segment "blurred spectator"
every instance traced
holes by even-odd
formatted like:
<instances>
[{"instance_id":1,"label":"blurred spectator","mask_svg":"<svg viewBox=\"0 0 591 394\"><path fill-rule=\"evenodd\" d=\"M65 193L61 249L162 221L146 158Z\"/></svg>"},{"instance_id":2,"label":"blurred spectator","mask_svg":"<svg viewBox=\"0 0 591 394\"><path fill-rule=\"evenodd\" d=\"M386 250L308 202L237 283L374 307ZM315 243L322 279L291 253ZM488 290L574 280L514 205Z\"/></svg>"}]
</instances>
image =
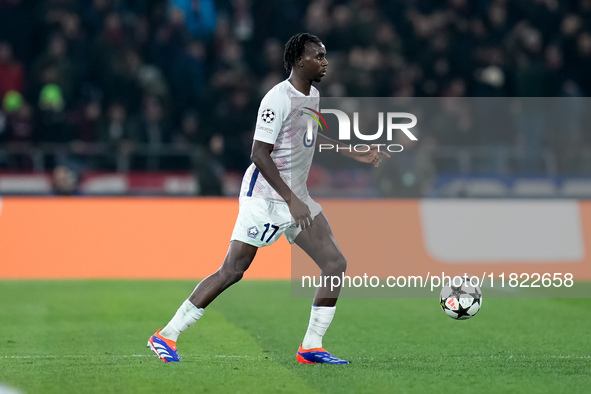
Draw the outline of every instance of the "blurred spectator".
<instances>
[{"instance_id":1,"label":"blurred spectator","mask_svg":"<svg viewBox=\"0 0 591 394\"><path fill-rule=\"evenodd\" d=\"M24 61L30 61L32 56L31 45L31 37L33 30L31 14L31 5L24 0L0 0L0 41L4 41L9 42L16 52L16 57Z\"/></svg>"},{"instance_id":2,"label":"blurred spectator","mask_svg":"<svg viewBox=\"0 0 591 394\"><path fill-rule=\"evenodd\" d=\"M181 115L180 126L173 134L172 141L175 150L180 154L177 156L170 159L170 170L185 170L191 168L191 154L196 145L203 145L205 142L205 136L201 128L199 117L197 113L190 110ZM182 155L183 152L187 155Z\"/></svg>"},{"instance_id":3,"label":"blurred spectator","mask_svg":"<svg viewBox=\"0 0 591 394\"><path fill-rule=\"evenodd\" d=\"M181 113L186 111L190 108L198 108L205 96L207 84L205 62L205 49L202 43L198 41L193 40L188 42L182 53L174 63L171 76L173 92L177 105L177 110Z\"/></svg>"},{"instance_id":4,"label":"blurred spectator","mask_svg":"<svg viewBox=\"0 0 591 394\"><path fill-rule=\"evenodd\" d=\"M168 164L169 156L160 157L160 152L164 146L172 142L172 138L170 126L165 115L165 110L161 102L158 98L151 96L146 96L143 101L143 106L139 122L138 133L135 141L145 147L145 151L136 153L136 161L133 165L134 169L142 170L155 171L162 169L168 169Z\"/></svg>"},{"instance_id":5,"label":"blurred spectator","mask_svg":"<svg viewBox=\"0 0 591 394\"><path fill-rule=\"evenodd\" d=\"M10 95L10 92L5 98L3 106L6 113L6 117L0 126L0 141L5 142L5 152L7 156L8 167L20 170L32 170L34 166L30 152L34 144L36 136L36 132L34 114L33 108L18 95Z\"/></svg>"},{"instance_id":6,"label":"blurred spectator","mask_svg":"<svg viewBox=\"0 0 591 394\"><path fill-rule=\"evenodd\" d=\"M179 148L183 149L187 148L191 145L197 144L201 144L205 142L205 138L204 134L199 132L200 128L200 122L197 113L192 111L187 111L182 116L180 124L180 128L173 136L173 143Z\"/></svg>"},{"instance_id":7,"label":"blurred spectator","mask_svg":"<svg viewBox=\"0 0 591 394\"><path fill-rule=\"evenodd\" d=\"M51 152L45 156L45 166L52 167L57 163L58 159L62 158L65 153L58 147L54 144L61 144L68 143L72 138L67 123L65 108L65 101L62 90L58 85L50 83L42 87L39 94L37 117L36 124L38 125L37 142L50 146Z\"/></svg>"},{"instance_id":8,"label":"blurred spectator","mask_svg":"<svg viewBox=\"0 0 591 394\"><path fill-rule=\"evenodd\" d=\"M216 26L216 10L213 0L170 0L169 7L171 13L177 13L179 10L182 14L178 17L183 19L185 25L190 33L197 39L204 39L212 36Z\"/></svg>"},{"instance_id":9,"label":"blurred spectator","mask_svg":"<svg viewBox=\"0 0 591 394\"><path fill-rule=\"evenodd\" d=\"M49 39L45 52L39 56L33 65L33 72L36 78L35 83L36 87L43 86L49 84L57 84L61 90L66 99L71 102L76 92L77 78L73 64L68 56L68 51L67 42L61 34L54 34Z\"/></svg>"},{"instance_id":10,"label":"blurred spectator","mask_svg":"<svg viewBox=\"0 0 591 394\"><path fill-rule=\"evenodd\" d=\"M138 68L136 77L139 87L143 94L156 97L163 101L164 104L168 106L170 98L170 90L167 81L157 67L150 65L143 64Z\"/></svg>"},{"instance_id":11,"label":"blurred spectator","mask_svg":"<svg viewBox=\"0 0 591 394\"><path fill-rule=\"evenodd\" d=\"M284 49L282 44L278 40L271 38L264 42L263 56L255 58L257 67L254 71L258 76L263 78L267 75L274 73L284 74L283 63L283 53Z\"/></svg>"},{"instance_id":12,"label":"blurred spectator","mask_svg":"<svg viewBox=\"0 0 591 394\"><path fill-rule=\"evenodd\" d=\"M200 120L195 112L190 111L183 114L181 121L180 128L173 136L173 142L176 148L180 152L188 152L190 158L188 163L184 163L184 159L171 160L172 165L171 169L178 169L177 165L181 164L181 168L191 168L197 182L200 195L223 195L221 178L225 169L219 158L224 149L224 141L222 137L218 135L211 138L206 134L200 124Z\"/></svg>"},{"instance_id":13,"label":"blurred spectator","mask_svg":"<svg viewBox=\"0 0 591 394\"><path fill-rule=\"evenodd\" d=\"M78 168L88 170L99 167L100 163L96 156L97 151L93 144L99 142L99 125L102 113L100 103L96 101L89 101L72 110L68 115L68 123L72 136L71 149L72 153L70 157L71 161L75 162Z\"/></svg>"},{"instance_id":14,"label":"blurred spectator","mask_svg":"<svg viewBox=\"0 0 591 394\"><path fill-rule=\"evenodd\" d=\"M110 101L118 101L124 104L128 110L133 111L139 109L139 105L142 97L142 90L140 86L139 75L142 64L142 60L137 52L132 49L122 51L119 56L113 59L109 69L105 70L104 74L104 81L102 85L105 92L106 99Z\"/></svg>"},{"instance_id":15,"label":"blurred spectator","mask_svg":"<svg viewBox=\"0 0 591 394\"><path fill-rule=\"evenodd\" d=\"M112 9L112 0L92 0L86 4L83 9L82 16L84 20L84 24L89 31L92 36L95 36L101 29L104 23L105 19L107 15Z\"/></svg>"},{"instance_id":16,"label":"blurred spectator","mask_svg":"<svg viewBox=\"0 0 591 394\"><path fill-rule=\"evenodd\" d=\"M161 69L168 77L172 76L172 67L178 56L182 54L185 47L185 42L188 41L190 34L184 24L184 16L181 10L173 7L164 23L157 28L154 38L150 46L150 58L152 62Z\"/></svg>"},{"instance_id":17,"label":"blurred spectator","mask_svg":"<svg viewBox=\"0 0 591 394\"><path fill-rule=\"evenodd\" d=\"M76 131L73 134L74 142L91 143L98 141L98 131L101 114L101 108L100 103L94 101L90 101L85 103L75 110L70 116L71 127Z\"/></svg>"},{"instance_id":18,"label":"blurred spectator","mask_svg":"<svg viewBox=\"0 0 591 394\"><path fill-rule=\"evenodd\" d=\"M192 156L192 169L199 186L199 195L206 196L218 196L223 195L223 189L222 180L225 169L222 163L221 157L223 153L225 146L224 138L217 133L209 140L207 145L197 145Z\"/></svg>"},{"instance_id":19,"label":"blurred spectator","mask_svg":"<svg viewBox=\"0 0 591 394\"><path fill-rule=\"evenodd\" d=\"M250 41L254 33L254 26L255 22L253 17L251 0L232 0L232 24L234 27L234 34L239 41Z\"/></svg>"},{"instance_id":20,"label":"blurred spectator","mask_svg":"<svg viewBox=\"0 0 591 394\"><path fill-rule=\"evenodd\" d=\"M92 41L88 44L93 46L90 73L90 80L98 86L110 86L110 78L114 73L116 68L121 66L124 53L128 46L127 36L120 15L115 12L110 12L105 18L101 30L94 35Z\"/></svg>"},{"instance_id":21,"label":"blurred spectator","mask_svg":"<svg viewBox=\"0 0 591 394\"><path fill-rule=\"evenodd\" d=\"M106 152L112 152L115 154L105 156L101 165L102 169L111 170L115 170L119 169L124 165L118 161L122 157L127 159L133 150L133 142L137 137L137 127L135 121L131 119L125 106L119 102L113 102L107 107L106 114L100 122L99 129L100 140L104 144Z\"/></svg>"},{"instance_id":22,"label":"blurred spectator","mask_svg":"<svg viewBox=\"0 0 591 394\"><path fill-rule=\"evenodd\" d=\"M239 142L242 135L246 134L251 141L253 132L253 123L252 114L257 112L256 104L254 105L247 91L240 89L236 89L230 93L229 99L220 103L216 109L215 128L210 134L219 134L220 138L233 142L225 145L225 149L218 153L226 157L224 161L226 166L231 169L242 170L246 164L247 167L250 160L248 157L250 151L243 148L243 144Z\"/></svg>"},{"instance_id":23,"label":"blurred spectator","mask_svg":"<svg viewBox=\"0 0 591 394\"><path fill-rule=\"evenodd\" d=\"M578 84L585 95L586 96L591 96L591 75L589 71L589 64L591 64L591 32L587 31L584 31L577 36L576 43L576 50L577 62L571 63L571 76L574 82Z\"/></svg>"},{"instance_id":24,"label":"blurred spectator","mask_svg":"<svg viewBox=\"0 0 591 394\"><path fill-rule=\"evenodd\" d=\"M38 123L40 128L39 141L44 142L48 142L61 143L71 141L66 125L65 102L61 88L55 84L48 84L43 86L39 94L38 105Z\"/></svg>"},{"instance_id":25,"label":"blurred spectator","mask_svg":"<svg viewBox=\"0 0 591 394\"><path fill-rule=\"evenodd\" d=\"M150 39L151 39L150 23L147 17L142 16L136 18L134 23L132 27L131 38L133 43L136 48L144 58L147 58L149 54Z\"/></svg>"},{"instance_id":26,"label":"blurred spectator","mask_svg":"<svg viewBox=\"0 0 591 394\"><path fill-rule=\"evenodd\" d=\"M343 51L347 50L358 43L352 23L352 12L350 8L345 5L336 5L332 11L331 20L332 18L332 27L326 35L324 39L327 47L332 51Z\"/></svg>"},{"instance_id":27,"label":"blurred spectator","mask_svg":"<svg viewBox=\"0 0 591 394\"><path fill-rule=\"evenodd\" d=\"M4 97L6 93L10 91L23 92L24 90L24 82L25 76L22 64L16 59L14 57L12 46L9 42L4 41L0 41L0 98Z\"/></svg>"},{"instance_id":28,"label":"blurred spectator","mask_svg":"<svg viewBox=\"0 0 591 394\"><path fill-rule=\"evenodd\" d=\"M326 35L330 31L332 22L330 16L329 18L328 6L327 2L323 0L312 0L309 5L306 12L305 29L311 33L320 36Z\"/></svg>"},{"instance_id":29,"label":"blurred spectator","mask_svg":"<svg viewBox=\"0 0 591 394\"><path fill-rule=\"evenodd\" d=\"M72 67L78 82L88 80L89 68L90 49L88 45L88 39L86 33L82 27L82 22L80 16L75 13L65 13L60 22L60 31L66 42L66 46L68 49L68 56L72 63Z\"/></svg>"},{"instance_id":30,"label":"blurred spectator","mask_svg":"<svg viewBox=\"0 0 591 394\"><path fill-rule=\"evenodd\" d=\"M532 28L524 27L520 32L517 43L518 47L515 57L515 70L513 79L514 83L513 91L516 97L546 97L548 94L546 80L546 73L543 54L542 37L539 31Z\"/></svg>"},{"instance_id":31,"label":"blurred spectator","mask_svg":"<svg viewBox=\"0 0 591 394\"><path fill-rule=\"evenodd\" d=\"M549 91L549 96L555 97L558 96L569 96L572 94L566 94L565 92L567 81L569 81L565 67L562 49L557 45L551 44L546 48L545 55L545 61L546 73L548 80L547 82ZM582 96L582 93L577 95Z\"/></svg>"},{"instance_id":32,"label":"blurred spectator","mask_svg":"<svg viewBox=\"0 0 591 394\"><path fill-rule=\"evenodd\" d=\"M60 165L55 167L52 173L52 183L54 194L64 196L74 195L79 194L79 177L77 173L71 168L64 165Z\"/></svg>"}]
</instances>

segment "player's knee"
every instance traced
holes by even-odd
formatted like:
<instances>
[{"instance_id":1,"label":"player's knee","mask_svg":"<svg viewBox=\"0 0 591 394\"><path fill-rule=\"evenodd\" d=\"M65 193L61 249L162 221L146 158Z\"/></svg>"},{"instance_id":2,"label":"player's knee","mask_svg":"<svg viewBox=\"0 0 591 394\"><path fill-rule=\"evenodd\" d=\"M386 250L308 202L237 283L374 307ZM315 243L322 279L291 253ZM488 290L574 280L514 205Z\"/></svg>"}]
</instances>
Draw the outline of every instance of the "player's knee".
<instances>
[{"instance_id":1,"label":"player's knee","mask_svg":"<svg viewBox=\"0 0 591 394\"><path fill-rule=\"evenodd\" d=\"M239 281L243 278L244 271L234 271L228 279L229 284L233 284L238 282Z\"/></svg>"},{"instance_id":2,"label":"player's knee","mask_svg":"<svg viewBox=\"0 0 591 394\"><path fill-rule=\"evenodd\" d=\"M333 275L338 275L345 272L347 267L347 261L342 254L339 254L328 260L324 270L326 274Z\"/></svg>"},{"instance_id":3,"label":"player's knee","mask_svg":"<svg viewBox=\"0 0 591 394\"><path fill-rule=\"evenodd\" d=\"M237 267L224 267L220 270L220 274L227 287L241 280L244 274L245 270Z\"/></svg>"},{"instance_id":4,"label":"player's knee","mask_svg":"<svg viewBox=\"0 0 591 394\"><path fill-rule=\"evenodd\" d=\"M227 286L231 285L241 280L243 276L244 272L245 271L239 270L227 270L223 272L222 271L222 276Z\"/></svg>"}]
</instances>

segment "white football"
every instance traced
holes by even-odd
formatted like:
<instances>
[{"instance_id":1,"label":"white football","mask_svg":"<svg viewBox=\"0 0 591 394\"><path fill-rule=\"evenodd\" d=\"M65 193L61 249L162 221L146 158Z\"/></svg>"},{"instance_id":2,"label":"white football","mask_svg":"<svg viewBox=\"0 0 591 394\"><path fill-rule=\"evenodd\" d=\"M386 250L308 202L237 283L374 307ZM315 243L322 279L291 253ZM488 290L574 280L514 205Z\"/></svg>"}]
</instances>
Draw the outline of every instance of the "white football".
<instances>
[{"instance_id":1,"label":"white football","mask_svg":"<svg viewBox=\"0 0 591 394\"><path fill-rule=\"evenodd\" d=\"M440 304L444 312L453 319L460 320L465 320L474 316L480 309L482 305L482 292L479 286L473 286L467 278L462 278L461 285L458 279L456 277L456 282L452 281L449 285L442 288L440 294ZM454 284L460 284L459 286L454 286Z\"/></svg>"}]
</instances>

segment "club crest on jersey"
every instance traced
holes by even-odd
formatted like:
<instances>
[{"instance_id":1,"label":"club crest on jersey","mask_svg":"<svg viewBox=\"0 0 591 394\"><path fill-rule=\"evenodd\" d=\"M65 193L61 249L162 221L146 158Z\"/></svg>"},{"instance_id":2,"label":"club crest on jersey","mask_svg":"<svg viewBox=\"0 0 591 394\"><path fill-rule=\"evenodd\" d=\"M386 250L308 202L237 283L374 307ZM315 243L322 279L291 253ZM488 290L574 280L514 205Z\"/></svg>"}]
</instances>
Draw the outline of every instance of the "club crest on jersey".
<instances>
[{"instance_id":1,"label":"club crest on jersey","mask_svg":"<svg viewBox=\"0 0 591 394\"><path fill-rule=\"evenodd\" d=\"M315 135L312 133L305 132L303 138L303 145L308 148L314 146L315 139Z\"/></svg>"},{"instance_id":2,"label":"club crest on jersey","mask_svg":"<svg viewBox=\"0 0 591 394\"><path fill-rule=\"evenodd\" d=\"M254 239L256 238L259 232L258 228L255 226L248 228L247 232L247 236Z\"/></svg>"},{"instance_id":3,"label":"club crest on jersey","mask_svg":"<svg viewBox=\"0 0 591 394\"><path fill-rule=\"evenodd\" d=\"M265 109L261 114L261 119L266 123L272 123L275 119L275 112L271 109Z\"/></svg>"}]
</instances>

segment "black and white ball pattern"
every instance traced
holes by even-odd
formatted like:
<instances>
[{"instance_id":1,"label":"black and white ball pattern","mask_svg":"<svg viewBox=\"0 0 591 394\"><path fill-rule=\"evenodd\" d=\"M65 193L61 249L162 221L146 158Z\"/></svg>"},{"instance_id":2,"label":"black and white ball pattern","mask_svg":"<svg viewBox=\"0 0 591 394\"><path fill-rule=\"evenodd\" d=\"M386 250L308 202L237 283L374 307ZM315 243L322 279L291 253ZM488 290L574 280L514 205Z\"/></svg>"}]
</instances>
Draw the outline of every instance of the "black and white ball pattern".
<instances>
[{"instance_id":1,"label":"black and white ball pattern","mask_svg":"<svg viewBox=\"0 0 591 394\"><path fill-rule=\"evenodd\" d=\"M440 303L441 307L446 314L452 318L458 320L463 320L471 318L480 310L482 303L482 293L479 286L473 286L466 279L462 279L462 282L460 286L444 286L441 291L440 296Z\"/></svg>"},{"instance_id":2,"label":"black and white ball pattern","mask_svg":"<svg viewBox=\"0 0 591 394\"><path fill-rule=\"evenodd\" d=\"M262 112L261 116L262 120L266 123L272 123L275 119L275 112L271 109L266 109Z\"/></svg>"}]
</instances>

